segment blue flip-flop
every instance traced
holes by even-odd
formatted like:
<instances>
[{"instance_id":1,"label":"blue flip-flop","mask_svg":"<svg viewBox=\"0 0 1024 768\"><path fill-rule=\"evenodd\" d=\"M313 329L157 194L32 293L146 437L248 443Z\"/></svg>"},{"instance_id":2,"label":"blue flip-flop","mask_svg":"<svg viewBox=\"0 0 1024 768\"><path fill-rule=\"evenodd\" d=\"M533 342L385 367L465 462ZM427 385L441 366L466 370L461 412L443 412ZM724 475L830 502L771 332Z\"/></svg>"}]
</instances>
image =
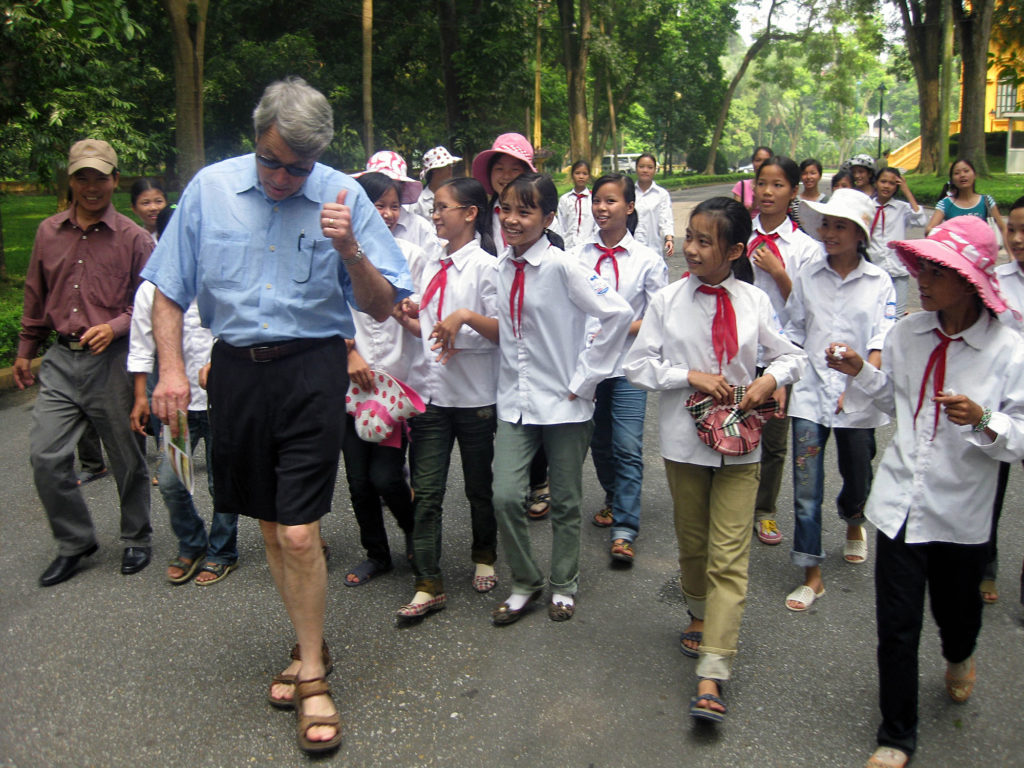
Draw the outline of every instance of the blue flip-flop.
<instances>
[{"instance_id":1,"label":"blue flip-flop","mask_svg":"<svg viewBox=\"0 0 1024 768\"><path fill-rule=\"evenodd\" d=\"M700 701L707 700L719 704L724 708L727 707L720 697L713 694L708 693L694 697L690 702L689 715L695 719L709 721L715 723L722 723L725 719L726 711L720 712L699 706Z\"/></svg>"},{"instance_id":2,"label":"blue flip-flop","mask_svg":"<svg viewBox=\"0 0 1024 768\"><path fill-rule=\"evenodd\" d=\"M354 587L364 585L375 577L392 570L393 565L384 565L371 559L366 559L351 569L346 575L344 582L345 586ZM353 582L348 579L349 574L355 576L358 580Z\"/></svg>"},{"instance_id":3,"label":"blue flip-flop","mask_svg":"<svg viewBox=\"0 0 1024 768\"><path fill-rule=\"evenodd\" d=\"M679 643L680 650L684 655L690 658L699 658L699 652L685 645L685 640L696 641L699 645L702 641L703 635L702 631L681 632Z\"/></svg>"}]
</instances>

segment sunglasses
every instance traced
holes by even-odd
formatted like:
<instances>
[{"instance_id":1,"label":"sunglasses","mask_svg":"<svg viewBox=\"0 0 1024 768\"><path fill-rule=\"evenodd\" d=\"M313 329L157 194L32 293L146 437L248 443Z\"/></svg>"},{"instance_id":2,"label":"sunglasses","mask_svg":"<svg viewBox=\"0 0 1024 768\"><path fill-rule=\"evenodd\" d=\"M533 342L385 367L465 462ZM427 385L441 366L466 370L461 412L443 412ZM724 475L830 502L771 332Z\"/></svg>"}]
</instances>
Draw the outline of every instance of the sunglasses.
<instances>
[{"instance_id":1,"label":"sunglasses","mask_svg":"<svg viewBox=\"0 0 1024 768\"><path fill-rule=\"evenodd\" d=\"M255 154L256 160L261 166L273 171L284 168L290 176L299 177L307 177L311 174L312 168L306 168L281 162L258 154Z\"/></svg>"}]
</instances>

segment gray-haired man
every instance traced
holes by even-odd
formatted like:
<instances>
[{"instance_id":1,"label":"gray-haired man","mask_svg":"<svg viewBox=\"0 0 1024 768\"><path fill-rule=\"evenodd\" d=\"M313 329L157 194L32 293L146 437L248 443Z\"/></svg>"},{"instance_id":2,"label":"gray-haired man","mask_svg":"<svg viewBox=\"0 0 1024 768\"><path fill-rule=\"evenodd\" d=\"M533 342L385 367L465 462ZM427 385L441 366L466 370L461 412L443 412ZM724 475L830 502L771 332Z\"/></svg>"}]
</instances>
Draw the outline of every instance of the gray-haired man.
<instances>
[{"instance_id":1,"label":"gray-haired man","mask_svg":"<svg viewBox=\"0 0 1024 768\"><path fill-rule=\"evenodd\" d=\"M320 545L319 520L330 508L342 438L347 372L345 339L355 334L347 300L379 320L388 316L395 302L411 293L407 263L371 202L350 177L315 162L333 137L332 110L323 95L296 77L269 85L254 112L256 154L229 159L201 170L187 187L143 277L157 284L153 320L160 364L160 381L153 395L153 411L166 423L187 406L190 393L181 355L182 312L196 297L203 323L216 336L208 385L214 465L215 504L260 519L270 569L298 637L292 664L273 680L268 698L277 707L300 707L298 745L307 752L333 749L341 743L340 722L324 679L331 666L323 636L327 568Z\"/></svg>"}]
</instances>

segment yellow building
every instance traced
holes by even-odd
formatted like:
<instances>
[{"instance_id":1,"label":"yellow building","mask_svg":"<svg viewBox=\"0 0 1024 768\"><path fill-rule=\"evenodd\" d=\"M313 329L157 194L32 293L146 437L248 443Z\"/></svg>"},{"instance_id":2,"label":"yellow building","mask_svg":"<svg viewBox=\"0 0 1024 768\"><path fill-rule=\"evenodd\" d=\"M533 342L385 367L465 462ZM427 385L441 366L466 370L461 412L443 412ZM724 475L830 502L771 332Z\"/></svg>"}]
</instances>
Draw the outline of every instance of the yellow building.
<instances>
[{"instance_id":1,"label":"yellow building","mask_svg":"<svg viewBox=\"0 0 1024 768\"><path fill-rule=\"evenodd\" d=\"M985 99L985 132L1007 132L1010 127L1009 113L1017 114L1013 127L1015 135L1021 128L1020 115L1024 110L1024 85L1016 85L1017 76L1015 70L1003 62L1014 59L1020 68L1024 68L1024 55L1019 51L1011 51L1011 56L1005 56L997 39L993 36L989 49L989 62L995 62L987 71ZM917 137L889 154L888 163L893 166L911 170L919 165L921 140ZM960 119L950 121L949 135L960 133Z\"/></svg>"}]
</instances>

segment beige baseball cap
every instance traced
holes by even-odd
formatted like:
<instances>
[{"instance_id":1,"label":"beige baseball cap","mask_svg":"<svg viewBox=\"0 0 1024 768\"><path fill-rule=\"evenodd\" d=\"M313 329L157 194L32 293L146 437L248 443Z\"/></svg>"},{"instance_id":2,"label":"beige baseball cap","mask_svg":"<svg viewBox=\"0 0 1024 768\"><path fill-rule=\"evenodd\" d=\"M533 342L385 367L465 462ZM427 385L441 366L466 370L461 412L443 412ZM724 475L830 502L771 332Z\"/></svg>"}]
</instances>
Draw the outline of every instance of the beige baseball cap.
<instances>
[{"instance_id":1,"label":"beige baseball cap","mask_svg":"<svg viewBox=\"0 0 1024 768\"><path fill-rule=\"evenodd\" d=\"M87 139L74 143L69 151L67 172L70 175L83 168L93 168L104 174L113 174L117 169L118 160L116 153L109 143L101 140Z\"/></svg>"}]
</instances>

